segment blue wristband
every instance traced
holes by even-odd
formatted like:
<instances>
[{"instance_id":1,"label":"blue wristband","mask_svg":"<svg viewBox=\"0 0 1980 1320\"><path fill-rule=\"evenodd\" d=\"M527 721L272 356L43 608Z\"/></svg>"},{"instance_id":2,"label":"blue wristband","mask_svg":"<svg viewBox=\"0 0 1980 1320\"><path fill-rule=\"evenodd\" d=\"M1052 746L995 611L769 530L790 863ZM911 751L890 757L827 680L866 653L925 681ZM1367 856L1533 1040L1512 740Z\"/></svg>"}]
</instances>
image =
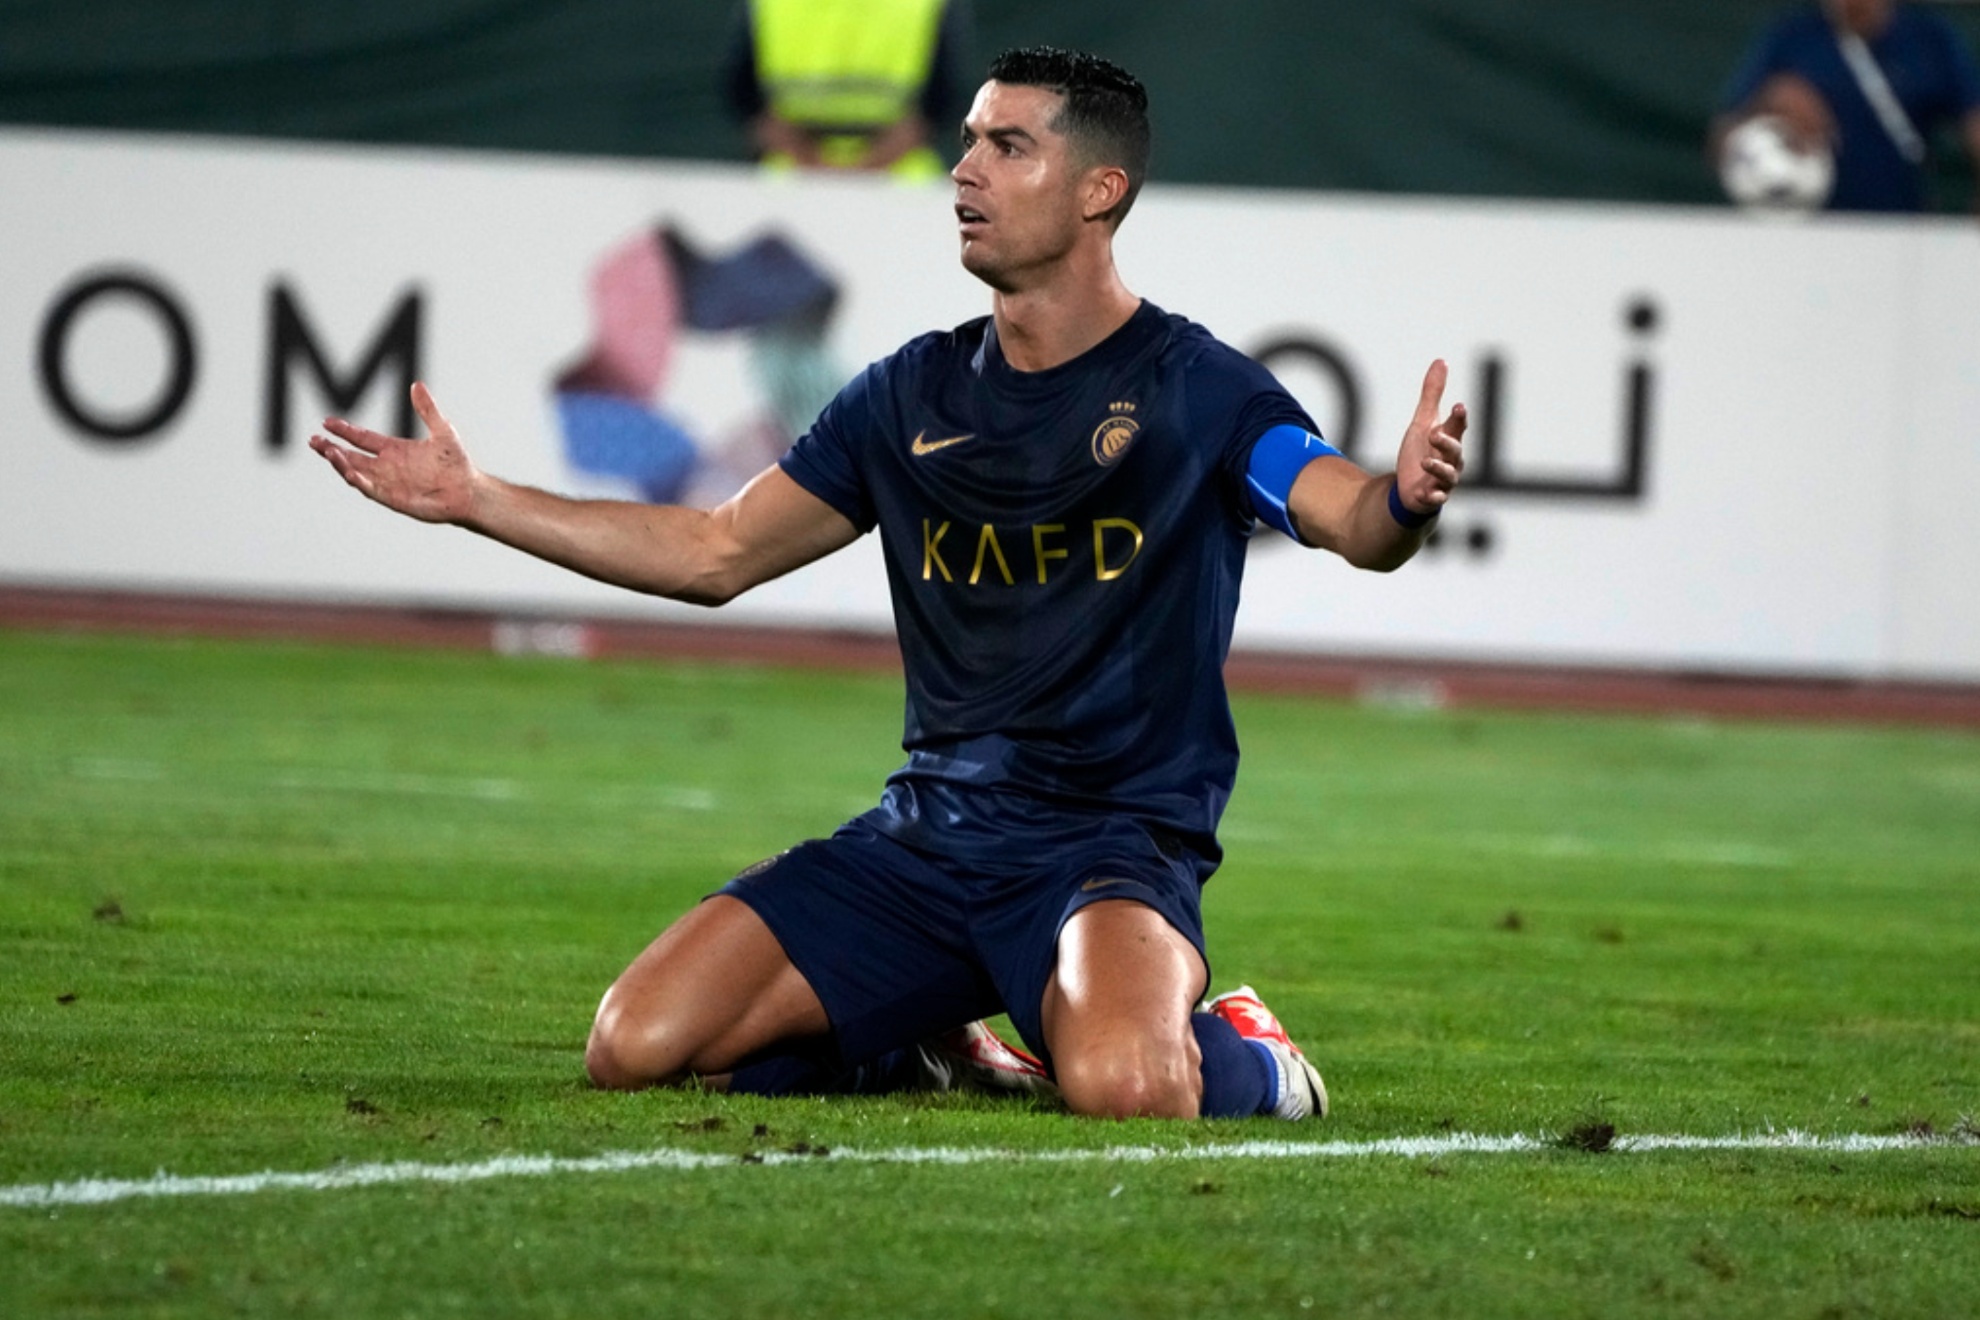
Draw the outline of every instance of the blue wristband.
<instances>
[{"instance_id":1,"label":"blue wristband","mask_svg":"<svg viewBox=\"0 0 1980 1320\"><path fill-rule=\"evenodd\" d=\"M1441 510L1436 508L1427 513L1417 513L1407 508L1400 499L1396 483L1392 482L1387 495L1389 512L1394 520L1403 527L1414 530L1422 528L1436 518Z\"/></svg>"}]
</instances>

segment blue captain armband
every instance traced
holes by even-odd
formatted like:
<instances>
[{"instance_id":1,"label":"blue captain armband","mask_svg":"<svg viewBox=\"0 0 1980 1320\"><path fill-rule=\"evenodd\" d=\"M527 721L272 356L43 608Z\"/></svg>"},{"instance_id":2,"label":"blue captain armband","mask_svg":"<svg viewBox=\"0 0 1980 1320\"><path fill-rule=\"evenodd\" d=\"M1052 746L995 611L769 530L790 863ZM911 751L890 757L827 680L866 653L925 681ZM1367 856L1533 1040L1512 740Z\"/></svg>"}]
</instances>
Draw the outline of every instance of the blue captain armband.
<instances>
[{"instance_id":1,"label":"blue captain armband","mask_svg":"<svg viewBox=\"0 0 1980 1320\"><path fill-rule=\"evenodd\" d=\"M1249 457L1246 484L1256 517L1302 544L1306 544L1294 528L1287 506L1293 486L1299 474L1310 461L1327 456L1342 456L1341 452L1316 435L1296 425L1282 424L1268 430L1254 443Z\"/></svg>"}]
</instances>

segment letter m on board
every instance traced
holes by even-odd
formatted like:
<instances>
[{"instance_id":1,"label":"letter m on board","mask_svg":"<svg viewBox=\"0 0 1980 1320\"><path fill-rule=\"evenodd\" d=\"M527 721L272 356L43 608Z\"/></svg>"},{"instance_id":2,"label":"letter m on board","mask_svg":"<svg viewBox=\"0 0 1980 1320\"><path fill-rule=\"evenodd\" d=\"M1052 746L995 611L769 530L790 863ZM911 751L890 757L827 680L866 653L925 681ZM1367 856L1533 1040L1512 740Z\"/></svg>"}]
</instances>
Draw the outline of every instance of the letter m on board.
<instances>
[{"instance_id":1,"label":"letter m on board","mask_svg":"<svg viewBox=\"0 0 1980 1320\"><path fill-rule=\"evenodd\" d=\"M352 369L340 373L327 358L320 339L288 284L278 282L271 288L269 298L269 339L265 376L264 447L274 452L284 448L290 436L290 390L295 366L306 366L331 411L344 414L355 409L375 380L389 365L396 376L394 428L399 435L413 435L416 419L409 397L410 386L419 376L423 298L418 288L407 290Z\"/></svg>"}]
</instances>

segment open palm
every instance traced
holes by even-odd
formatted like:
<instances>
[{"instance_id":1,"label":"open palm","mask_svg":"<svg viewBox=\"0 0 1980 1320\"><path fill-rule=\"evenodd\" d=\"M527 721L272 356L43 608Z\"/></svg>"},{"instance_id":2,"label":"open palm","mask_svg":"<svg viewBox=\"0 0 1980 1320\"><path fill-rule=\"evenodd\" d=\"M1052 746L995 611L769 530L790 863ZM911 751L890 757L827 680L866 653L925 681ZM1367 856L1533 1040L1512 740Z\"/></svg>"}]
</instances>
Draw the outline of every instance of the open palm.
<instances>
[{"instance_id":1,"label":"open palm","mask_svg":"<svg viewBox=\"0 0 1980 1320\"><path fill-rule=\"evenodd\" d=\"M459 523L468 516L476 473L452 424L446 419L423 383L412 385L411 399L429 434L424 440L389 436L337 418L326 418L324 428L331 436L317 435L310 439L310 447L327 460L350 486L382 505L419 520L436 523Z\"/></svg>"}]
</instances>

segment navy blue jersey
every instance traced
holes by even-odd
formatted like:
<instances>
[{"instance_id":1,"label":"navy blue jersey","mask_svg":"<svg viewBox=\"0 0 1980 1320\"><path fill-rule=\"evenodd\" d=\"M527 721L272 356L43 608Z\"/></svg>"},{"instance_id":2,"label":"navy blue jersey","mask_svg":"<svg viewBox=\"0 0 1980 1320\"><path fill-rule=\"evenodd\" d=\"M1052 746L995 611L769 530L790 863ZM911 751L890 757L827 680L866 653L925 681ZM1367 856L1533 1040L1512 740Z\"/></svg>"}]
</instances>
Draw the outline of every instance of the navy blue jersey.
<instances>
[{"instance_id":1,"label":"navy blue jersey","mask_svg":"<svg viewBox=\"0 0 1980 1320\"><path fill-rule=\"evenodd\" d=\"M856 377L782 460L784 471L863 530L880 528L906 676L905 765L891 780L881 815L904 842L952 852L1011 845L950 805L993 789L996 813L1015 821L1047 822L1058 807L1120 814L1191 848L1209 871L1219 858L1214 832L1234 782L1238 751L1222 678L1253 519L1243 484L1250 446L1265 431L1284 422L1312 429L1312 422L1268 372L1197 325L1145 302L1123 327L1079 358L1042 372L1018 372L1003 359L990 317L916 339Z\"/></svg>"}]
</instances>

